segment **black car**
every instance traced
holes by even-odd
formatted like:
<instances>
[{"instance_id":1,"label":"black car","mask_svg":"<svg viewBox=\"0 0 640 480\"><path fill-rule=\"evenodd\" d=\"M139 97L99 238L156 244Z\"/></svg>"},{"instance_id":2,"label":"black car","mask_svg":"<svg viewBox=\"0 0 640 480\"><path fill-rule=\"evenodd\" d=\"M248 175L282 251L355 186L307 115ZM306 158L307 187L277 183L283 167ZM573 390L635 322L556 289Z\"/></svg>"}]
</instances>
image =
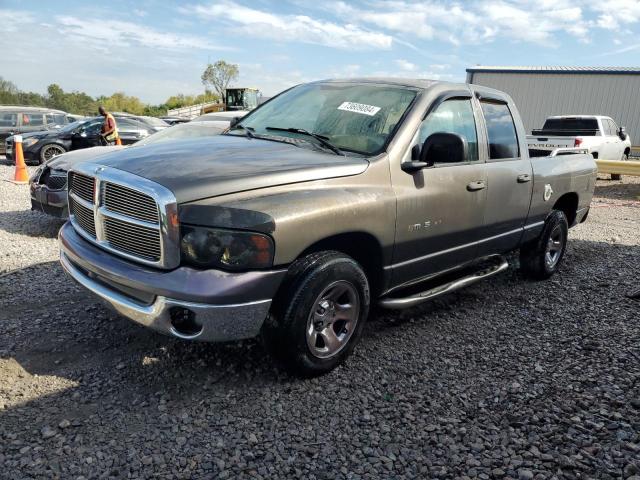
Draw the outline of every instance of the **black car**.
<instances>
[{"instance_id":1,"label":"black car","mask_svg":"<svg viewBox=\"0 0 640 480\"><path fill-rule=\"evenodd\" d=\"M119 146L100 146L66 153L55 158L40 166L30 179L30 190L32 206L32 210L37 210L57 217L64 218L68 217L67 194L67 171L77 163L97 157L125 147ZM160 131L142 140L135 145L127 148L133 148L159 142L176 142L187 139L219 135L228 128L228 122L190 122Z\"/></svg>"},{"instance_id":2,"label":"black car","mask_svg":"<svg viewBox=\"0 0 640 480\"><path fill-rule=\"evenodd\" d=\"M23 134L23 152L26 163L43 163L56 156L69 151L92 147L101 145L101 128L104 121L103 117L94 117L72 123L60 129ZM120 138L123 145L132 144L156 132L152 128L132 118L115 116ZM13 158L13 136L6 139L6 151L7 158Z\"/></svg>"}]
</instances>

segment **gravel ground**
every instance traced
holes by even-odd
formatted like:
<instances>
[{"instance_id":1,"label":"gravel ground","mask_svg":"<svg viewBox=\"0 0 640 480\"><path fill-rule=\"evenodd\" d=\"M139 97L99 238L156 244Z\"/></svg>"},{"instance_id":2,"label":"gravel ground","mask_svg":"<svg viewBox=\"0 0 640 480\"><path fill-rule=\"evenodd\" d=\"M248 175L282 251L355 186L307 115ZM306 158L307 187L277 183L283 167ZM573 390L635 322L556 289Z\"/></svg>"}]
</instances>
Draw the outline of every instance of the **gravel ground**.
<instances>
[{"instance_id":1,"label":"gravel ground","mask_svg":"<svg viewBox=\"0 0 640 480\"><path fill-rule=\"evenodd\" d=\"M545 283L525 281L514 267L496 278L403 313L376 312L368 323L361 345L347 364L322 378L300 381L277 371L256 340L222 345L192 344L157 335L111 313L75 287L58 267L55 234L61 223L29 210L27 187L0 182L0 478L296 478L315 479L360 478L640 478L640 302L624 296L637 287L640 268L640 179L624 178L624 183L600 181L588 222L572 230L567 257L559 274ZM12 167L0 165L0 179L10 178Z\"/></svg>"}]
</instances>

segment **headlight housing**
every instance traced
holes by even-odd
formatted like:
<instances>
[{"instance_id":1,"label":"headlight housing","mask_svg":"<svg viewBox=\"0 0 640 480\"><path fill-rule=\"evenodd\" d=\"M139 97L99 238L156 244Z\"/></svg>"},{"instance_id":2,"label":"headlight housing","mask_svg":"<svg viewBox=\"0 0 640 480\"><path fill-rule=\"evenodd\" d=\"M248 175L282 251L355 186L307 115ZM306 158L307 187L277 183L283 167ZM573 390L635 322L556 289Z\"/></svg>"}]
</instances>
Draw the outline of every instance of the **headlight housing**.
<instances>
[{"instance_id":1,"label":"headlight housing","mask_svg":"<svg viewBox=\"0 0 640 480\"><path fill-rule=\"evenodd\" d=\"M38 143L39 139L37 138L28 138L23 140L23 148L28 148Z\"/></svg>"},{"instance_id":2,"label":"headlight housing","mask_svg":"<svg viewBox=\"0 0 640 480\"><path fill-rule=\"evenodd\" d=\"M37 182L45 167L44 165L40 165L36 170L31 176L29 180L29 183L35 183Z\"/></svg>"},{"instance_id":3,"label":"headlight housing","mask_svg":"<svg viewBox=\"0 0 640 480\"><path fill-rule=\"evenodd\" d=\"M183 225L181 229L181 255L184 262L202 268L217 268L234 271L269 268L273 265L274 249L274 242L269 236L255 232L237 231L195 226Z\"/></svg>"}]
</instances>

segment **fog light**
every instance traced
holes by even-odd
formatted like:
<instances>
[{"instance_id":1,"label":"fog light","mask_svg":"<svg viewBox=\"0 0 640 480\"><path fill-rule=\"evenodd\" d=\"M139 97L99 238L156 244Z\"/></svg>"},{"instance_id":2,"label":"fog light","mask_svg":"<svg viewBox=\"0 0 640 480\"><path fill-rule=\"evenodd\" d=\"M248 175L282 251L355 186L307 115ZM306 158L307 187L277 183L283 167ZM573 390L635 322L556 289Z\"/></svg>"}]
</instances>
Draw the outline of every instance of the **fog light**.
<instances>
[{"instance_id":1,"label":"fog light","mask_svg":"<svg viewBox=\"0 0 640 480\"><path fill-rule=\"evenodd\" d=\"M201 333L202 329L202 326L196 322L196 314L187 308L179 307L172 307L169 312L172 326L175 331L179 336L190 337L194 337Z\"/></svg>"}]
</instances>

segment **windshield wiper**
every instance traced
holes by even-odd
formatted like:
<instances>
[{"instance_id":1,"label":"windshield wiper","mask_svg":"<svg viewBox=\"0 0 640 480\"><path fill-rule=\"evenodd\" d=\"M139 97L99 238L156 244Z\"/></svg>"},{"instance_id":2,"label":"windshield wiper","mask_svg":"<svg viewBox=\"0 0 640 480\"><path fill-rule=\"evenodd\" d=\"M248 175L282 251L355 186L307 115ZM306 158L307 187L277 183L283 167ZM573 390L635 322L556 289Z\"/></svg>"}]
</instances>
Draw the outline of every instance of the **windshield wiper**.
<instances>
[{"instance_id":1,"label":"windshield wiper","mask_svg":"<svg viewBox=\"0 0 640 480\"><path fill-rule=\"evenodd\" d=\"M328 137L314 133L308 131L304 129L298 128L265 127L265 130L278 131L283 131L305 135L312 137L317 140L320 144L333 151L335 154L344 156L345 155L340 148L328 141Z\"/></svg>"},{"instance_id":2,"label":"windshield wiper","mask_svg":"<svg viewBox=\"0 0 640 480\"><path fill-rule=\"evenodd\" d=\"M255 134L253 133L254 129L255 128L250 127L246 127L240 124L237 124L229 130L240 129L244 131L245 131L247 137L252 138L256 138Z\"/></svg>"}]
</instances>

